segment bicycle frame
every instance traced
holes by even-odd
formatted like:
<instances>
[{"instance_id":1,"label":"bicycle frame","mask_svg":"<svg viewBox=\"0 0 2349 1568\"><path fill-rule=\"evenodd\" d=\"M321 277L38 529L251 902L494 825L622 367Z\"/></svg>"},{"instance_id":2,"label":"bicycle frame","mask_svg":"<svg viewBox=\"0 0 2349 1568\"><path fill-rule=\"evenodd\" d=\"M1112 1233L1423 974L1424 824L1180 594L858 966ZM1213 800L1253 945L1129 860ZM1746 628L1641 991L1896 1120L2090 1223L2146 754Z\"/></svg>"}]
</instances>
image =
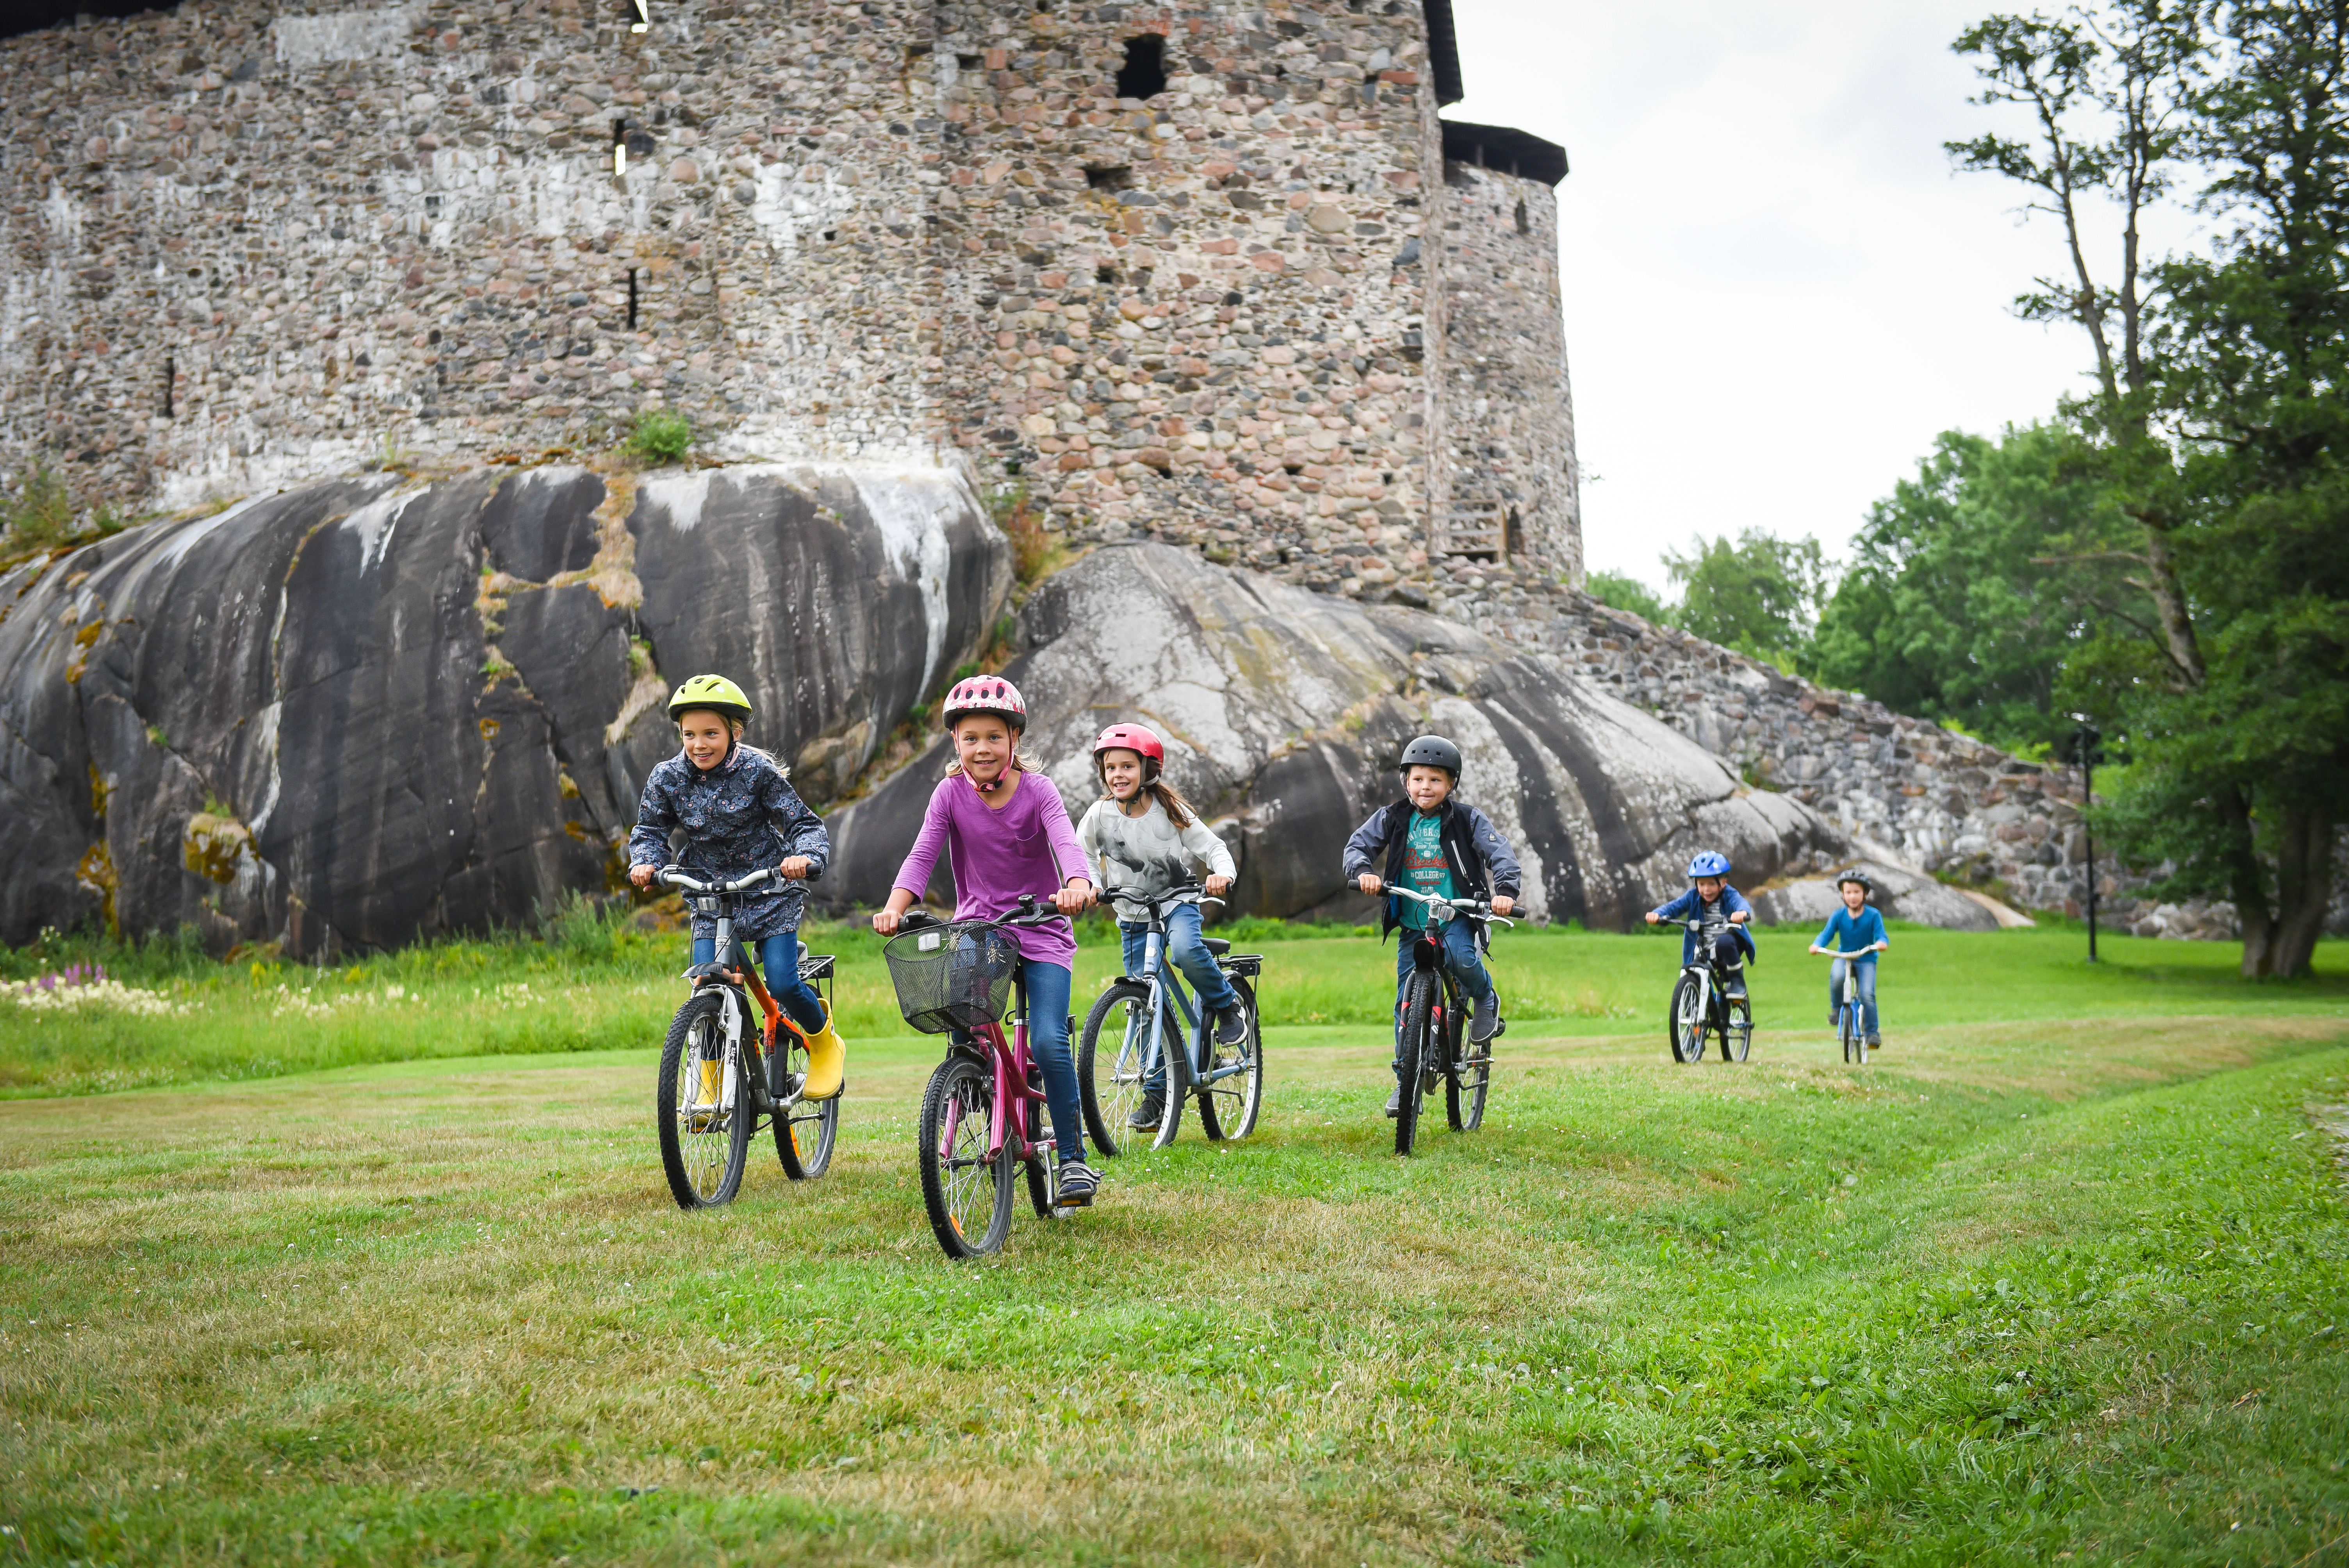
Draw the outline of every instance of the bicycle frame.
<instances>
[{"instance_id":1,"label":"bicycle frame","mask_svg":"<svg viewBox=\"0 0 2349 1568\"><path fill-rule=\"evenodd\" d=\"M1192 994L1178 973L1165 961L1165 934L1163 917L1154 909L1145 937L1142 973L1134 977L1149 986L1152 1024L1150 1039L1140 1064L1144 1080L1164 1076L1166 1024L1170 1011L1181 1017L1193 1091L1248 1069L1244 1061L1216 1070L1203 1066L1215 1059L1209 1048L1211 1026L1203 1004L1195 1012Z\"/></svg>"},{"instance_id":2,"label":"bicycle frame","mask_svg":"<svg viewBox=\"0 0 2349 1568\"><path fill-rule=\"evenodd\" d=\"M1024 981L1017 984L1017 1001L1012 1029L1008 1040L1000 1022L988 1024L969 1032L986 1047L993 1078L988 1156L994 1160L1009 1144L1015 1158L1024 1161L1039 1157L1042 1151L1031 1135L1031 1104L1046 1099L1040 1088L1030 1086L1026 992ZM962 1114L957 1105L947 1122L947 1136L949 1146Z\"/></svg>"}]
</instances>

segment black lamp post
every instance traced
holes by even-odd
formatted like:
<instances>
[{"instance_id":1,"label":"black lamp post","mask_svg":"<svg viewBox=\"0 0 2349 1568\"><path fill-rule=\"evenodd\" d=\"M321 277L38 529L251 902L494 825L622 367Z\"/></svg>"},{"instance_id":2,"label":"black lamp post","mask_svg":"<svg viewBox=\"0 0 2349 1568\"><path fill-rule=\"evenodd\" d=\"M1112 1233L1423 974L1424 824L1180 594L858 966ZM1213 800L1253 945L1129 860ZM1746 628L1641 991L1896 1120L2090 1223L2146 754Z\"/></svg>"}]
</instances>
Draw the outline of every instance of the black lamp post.
<instances>
[{"instance_id":1,"label":"black lamp post","mask_svg":"<svg viewBox=\"0 0 2349 1568\"><path fill-rule=\"evenodd\" d=\"M2075 757L2083 774L2084 842L2087 871L2086 914L2088 936L2088 961L2097 962L2096 877L2093 834L2084 813L2093 799L2093 769L2095 762L2102 759L2100 731L2083 715L2073 715L2079 726L2075 739Z\"/></svg>"}]
</instances>

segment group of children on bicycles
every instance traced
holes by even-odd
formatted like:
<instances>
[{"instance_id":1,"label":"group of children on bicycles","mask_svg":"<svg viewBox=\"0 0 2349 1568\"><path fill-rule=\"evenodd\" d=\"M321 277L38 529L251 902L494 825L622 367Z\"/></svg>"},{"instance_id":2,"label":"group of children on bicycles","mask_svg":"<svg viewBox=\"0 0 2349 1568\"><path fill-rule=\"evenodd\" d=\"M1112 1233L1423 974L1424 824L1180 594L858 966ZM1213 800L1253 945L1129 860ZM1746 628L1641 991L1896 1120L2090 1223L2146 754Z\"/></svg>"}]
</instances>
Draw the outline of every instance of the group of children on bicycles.
<instances>
[{"instance_id":1,"label":"group of children on bicycles","mask_svg":"<svg viewBox=\"0 0 2349 1568\"><path fill-rule=\"evenodd\" d=\"M1203 941L1200 900L1227 892L1236 873L1230 851L1164 776L1164 744L1146 726L1114 724L1097 738L1092 755L1104 796L1073 824L1057 789L1019 747L1030 716L1018 687L998 675L957 681L941 706L954 754L873 929L891 936L928 888L942 849L950 856L958 920L998 920L1033 901L1071 917L1104 899L1119 918L1126 971L1135 972L1154 917L1165 932L1165 958L1192 983L1224 1046L1246 1037L1239 997ZM773 866L783 879L750 894L735 918L734 934L762 971L782 1026L804 1039L810 1066L802 1098L820 1101L841 1092L846 1047L815 991L799 979L797 933L806 909L806 882L822 875L831 850L827 831L771 756L741 741L752 705L736 684L714 674L686 680L668 703L681 748L647 777L629 844L630 881L641 890L671 861L699 878L730 879ZM1343 872L1365 895L1384 895L1381 936L1404 927L1398 947L1398 1012L1418 936L1424 934L1470 1003L1469 1039L1482 1046L1505 1030L1497 988L1484 962L1485 927L1463 913L1428 930L1436 904L1467 903L1506 917L1520 893L1518 861L1487 816L1456 796L1464 759L1454 742L1433 734L1413 739L1402 754L1402 798L1373 812L1346 843ZM1009 928L1029 1003L1029 1044L1040 1070L1057 1154L1054 1202L1064 1208L1090 1204L1101 1180L1088 1161L1068 1026L1076 940L1071 922ZM1708 850L1689 864L1690 889L1645 918L1685 921L1684 965L1707 943L1733 998L1744 996L1744 961L1752 955L1751 905L1729 882L1729 860ZM1837 957L1832 995L1843 994L1847 965L1871 1046L1877 1042L1875 964L1888 939L1862 872L1838 879L1844 903L1811 948ZM715 925L697 913L692 932L696 965L714 960ZM1128 1125L1156 1128L1164 1091L1145 1095ZM1386 1115L1397 1115L1401 1050Z\"/></svg>"}]
</instances>

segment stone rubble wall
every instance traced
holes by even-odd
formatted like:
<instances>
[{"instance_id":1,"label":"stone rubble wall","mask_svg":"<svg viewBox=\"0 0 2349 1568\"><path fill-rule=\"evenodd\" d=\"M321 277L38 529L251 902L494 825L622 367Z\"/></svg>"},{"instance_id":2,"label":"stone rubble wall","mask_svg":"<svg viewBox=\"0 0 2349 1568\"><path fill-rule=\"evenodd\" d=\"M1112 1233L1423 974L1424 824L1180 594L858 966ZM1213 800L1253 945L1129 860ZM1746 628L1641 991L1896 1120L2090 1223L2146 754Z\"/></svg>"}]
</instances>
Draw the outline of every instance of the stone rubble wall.
<instances>
[{"instance_id":1,"label":"stone rubble wall","mask_svg":"<svg viewBox=\"0 0 2349 1568\"><path fill-rule=\"evenodd\" d=\"M1454 162L1446 167L1441 211L1444 315L1444 405L1451 506L1481 500L1498 504L1510 522L1512 552L1557 580L1582 581L1578 471L1557 259L1558 235L1556 191L1543 181Z\"/></svg>"},{"instance_id":2,"label":"stone rubble wall","mask_svg":"<svg viewBox=\"0 0 2349 1568\"><path fill-rule=\"evenodd\" d=\"M1153 534L1319 585L1423 573L1428 516L1444 493L1442 246L1425 241L1445 190L1423 11L1407 0L1038 7L1030 0L654 0L642 34L630 6L576 0L435 0L312 15L246 0L189 0L178 8L0 41L0 77L16 125L0 150L0 461L54 452L83 502L165 511L390 460L448 466L606 444L646 406L682 409L724 457L1016 466L1050 527L1085 540ZM1540 187L1536 236L1509 235L1528 296L1555 301L1554 203ZM1135 37L1163 40L1165 91L1121 99L1113 79ZM1570 477L1570 430L1526 441L1523 460ZM1572 516L1554 505L1529 530L1570 555Z\"/></svg>"},{"instance_id":3,"label":"stone rubble wall","mask_svg":"<svg viewBox=\"0 0 2349 1568\"><path fill-rule=\"evenodd\" d=\"M2077 773L2028 762L1930 722L1899 714L1860 695L1825 688L1695 636L1604 605L1590 595L1500 564L1462 561L1438 573L1425 593L1430 608L1503 641L1542 653L1578 669L1598 687L1652 714L1728 762L1754 789L1782 792L1847 833L1879 844L1935 875L1987 892L2016 908L2084 914L2087 872ZM2240 935L2231 904L2221 901L2160 902L2140 894L2145 883L2100 850L2096 862L2099 918L2107 929L2147 936L2234 940ZM2327 929L2349 931L2349 909L2337 909ZM1420 585L1408 584L1395 596L1415 603ZM1836 870L1823 859L1812 871Z\"/></svg>"}]
</instances>

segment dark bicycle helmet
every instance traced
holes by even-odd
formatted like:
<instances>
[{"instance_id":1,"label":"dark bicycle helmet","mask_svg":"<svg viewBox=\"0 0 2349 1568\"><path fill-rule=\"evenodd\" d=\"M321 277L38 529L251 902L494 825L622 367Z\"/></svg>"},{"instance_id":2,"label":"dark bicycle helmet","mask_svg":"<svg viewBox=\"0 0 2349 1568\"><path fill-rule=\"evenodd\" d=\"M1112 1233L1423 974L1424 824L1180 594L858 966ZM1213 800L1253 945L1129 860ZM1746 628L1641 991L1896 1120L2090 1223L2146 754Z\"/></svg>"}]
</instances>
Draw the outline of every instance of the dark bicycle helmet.
<instances>
[{"instance_id":1,"label":"dark bicycle helmet","mask_svg":"<svg viewBox=\"0 0 2349 1568\"><path fill-rule=\"evenodd\" d=\"M1699 878L1726 878L1733 869L1729 859L1718 851L1705 851L1695 855L1689 864L1686 874L1687 878L1692 881Z\"/></svg>"},{"instance_id":2,"label":"dark bicycle helmet","mask_svg":"<svg viewBox=\"0 0 2349 1568\"><path fill-rule=\"evenodd\" d=\"M1406 772L1413 766L1430 766L1446 769L1456 782L1463 769L1463 757L1458 746L1441 736L1426 735L1414 739L1403 749L1398 769Z\"/></svg>"},{"instance_id":3,"label":"dark bicycle helmet","mask_svg":"<svg viewBox=\"0 0 2349 1568\"><path fill-rule=\"evenodd\" d=\"M1835 878L1835 884L1839 891L1845 884L1856 882L1871 894L1875 890L1871 880L1861 868L1855 866L1843 871Z\"/></svg>"}]
</instances>

